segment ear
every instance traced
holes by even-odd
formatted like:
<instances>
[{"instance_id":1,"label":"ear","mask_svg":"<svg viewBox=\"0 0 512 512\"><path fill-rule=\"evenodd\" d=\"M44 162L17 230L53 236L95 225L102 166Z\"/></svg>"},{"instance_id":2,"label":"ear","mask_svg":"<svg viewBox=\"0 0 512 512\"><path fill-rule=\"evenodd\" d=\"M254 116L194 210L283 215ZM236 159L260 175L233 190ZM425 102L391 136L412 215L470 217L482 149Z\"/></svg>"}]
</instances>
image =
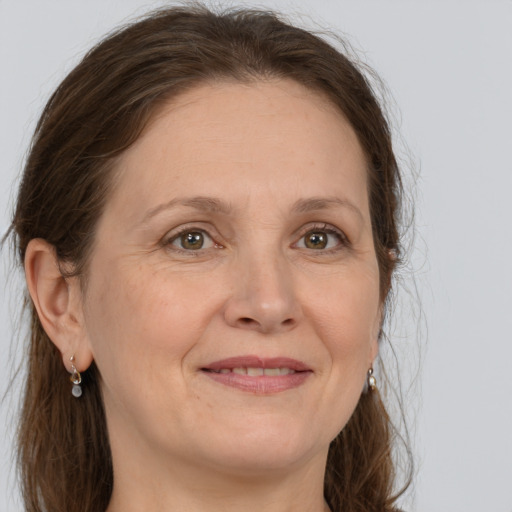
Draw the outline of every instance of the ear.
<instances>
[{"instance_id":1,"label":"ear","mask_svg":"<svg viewBox=\"0 0 512 512\"><path fill-rule=\"evenodd\" d=\"M43 239L32 239L27 246L24 263L25 269L25 274L29 292L44 330L61 353L64 365L69 372L71 368L70 357L75 356L74 366L81 372L86 370L94 359L90 349L84 323L80 284L77 277L65 278L62 274L54 247Z\"/></svg>"}]
</instances>

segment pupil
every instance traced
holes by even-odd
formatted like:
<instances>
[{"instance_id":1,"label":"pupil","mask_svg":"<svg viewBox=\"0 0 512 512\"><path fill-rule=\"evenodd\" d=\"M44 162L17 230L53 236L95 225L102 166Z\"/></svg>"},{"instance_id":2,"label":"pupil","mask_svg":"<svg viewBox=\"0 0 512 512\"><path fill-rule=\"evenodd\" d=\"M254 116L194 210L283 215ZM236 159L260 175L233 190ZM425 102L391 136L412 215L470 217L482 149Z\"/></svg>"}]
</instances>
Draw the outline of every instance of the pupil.
<instances>
[{"instance_id":1,"label":"pupil","mask_svg":"<svg viewBox=\"0 0 512 512\"><path fill-rule=\"evenodd\" d=\"M306 243L306 247L314 249L322 249L326 247L327 243L327 238L325 233L317 232L313 232L315 233L311 233L307 236Z\"/></svg>"},{"instance_id":2,"label":"pupil","mask_svg":"<svg viewBox=\"0 0 512 512\"><path fill-rule=\"evenodd\" d=\"M202 248L204 242L204 238L202 233L198 232L189 232L191 233L186 233L181 236L181 240L182 246L186 249L191 249L196 250Z\"/></svg>"}]
</instances>

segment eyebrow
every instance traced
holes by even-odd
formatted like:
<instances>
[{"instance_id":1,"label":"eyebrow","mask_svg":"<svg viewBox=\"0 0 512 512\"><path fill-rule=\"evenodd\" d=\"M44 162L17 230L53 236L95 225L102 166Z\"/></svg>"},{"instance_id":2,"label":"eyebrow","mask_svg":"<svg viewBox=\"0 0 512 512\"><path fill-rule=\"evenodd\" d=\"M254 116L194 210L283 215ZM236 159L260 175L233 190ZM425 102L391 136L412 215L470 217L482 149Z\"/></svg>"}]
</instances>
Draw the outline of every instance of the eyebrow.
<instances>
[{"instance_id":1,"label":"eyebrow","mask_svg":"<svg viewBox=\"0 0 512 512\"><path fill-rule=\"evenodd\" d=\"M179 206L186 206L201 211L211 213L219 213L227 215L231 213L233 209L230 204L218 198L202 196L194 196L196 197L179 198L175 198L165 203L163 203L149 210L144 217L143 223L147 223L151 219L161 213ZM297 200L292 207L292 213L306 213L325 210L342 207L347 208L356 214L363 221L364 217L360 209L348 200L335 197L313 197Z\"/></svg>"},{"instance_id":2,"label":"eyebrow","mask_svg":"<svg viewBox=\"0 0 512 512\"><path fill-rule=\"evenodd\" d=\"M171 209L177 206L184 206L211 213L216 213L229 214L232 210L231 206L227 203L219 199L210 197L196 196L197 197L183 198L176 198L161 204L149 210L144 216L143 223L147 222L152 218L164 211Z\"/></svg>"},{"instance_id":3,"label":"eyebrow","mask_svg":"<svg viewBox=\"0 0 512 512\"><path fill-rule=\"evenodd\" d=\"M348 200L335 197L314 197L310 198L297 200L292 208L292 211L298 213L306 213L325 210L340 207L347 208L356 214L362 220L364 220L364 216L359 208Z\"/></svg>"}]
</instances>

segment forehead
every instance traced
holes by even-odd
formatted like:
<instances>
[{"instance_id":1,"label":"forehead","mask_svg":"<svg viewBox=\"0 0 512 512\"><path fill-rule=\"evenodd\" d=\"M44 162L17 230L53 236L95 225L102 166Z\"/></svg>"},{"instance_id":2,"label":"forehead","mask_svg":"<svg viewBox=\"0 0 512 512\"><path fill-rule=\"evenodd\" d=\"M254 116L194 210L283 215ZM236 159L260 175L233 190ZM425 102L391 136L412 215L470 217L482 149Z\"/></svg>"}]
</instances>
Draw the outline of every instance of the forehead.
<instances>
[{"instance_id":1,"label":"forehead","mask_svg":"<svg viewBox=\"0 0 512 512\"><path fill-rule=\"evenodd\" d=\"M195 195L231 195L228 200L250 201L260 186L265 186L268 194L283 198L292 190L298 195L325 196L327 183L332 194L340 193L353 195L363 206L366 201L366 167L365 158L354 131L339 110L322 94L308 89L289 79L244 84L227 82L200 85L171 100L158 111L142 135L119 159L117 166L119 178L114 196L130 195L137 204L170 200L173 193L181 193L181 189L194 189Z\"/></svg>"}]
</instances>

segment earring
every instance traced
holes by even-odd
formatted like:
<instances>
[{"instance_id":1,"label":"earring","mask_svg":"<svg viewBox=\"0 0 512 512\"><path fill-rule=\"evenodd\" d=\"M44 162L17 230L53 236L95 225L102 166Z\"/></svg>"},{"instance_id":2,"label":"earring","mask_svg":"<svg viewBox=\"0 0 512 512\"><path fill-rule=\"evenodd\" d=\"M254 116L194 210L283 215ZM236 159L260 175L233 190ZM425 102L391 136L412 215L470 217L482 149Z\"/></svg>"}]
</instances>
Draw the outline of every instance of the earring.
<instances>
[{"instance_id":1,"label":"earring","mask_svg":"<svg viewBox=\"0 0 512 512\"><path fill-rule=\"evenodd\" d=\"M81 381L82 381L80 372L76 368L74 364L75 359L74 355L70 357L71 367L71 373L70 380L73 385L72 390L72 394L75 398L79 398L82 394Z\"/></svg>"},{"instance_id":2,"label":"earring","mask_svg":"<svg viewBox=\"0 0 512 512\"><path fill-rule=\"evenodd\" d=\"M370 367L367 373L367 389L374 391L377 389L377 381L374 375L373 374L373 369L374 368Z\"/></svg>"}]
</instances>

